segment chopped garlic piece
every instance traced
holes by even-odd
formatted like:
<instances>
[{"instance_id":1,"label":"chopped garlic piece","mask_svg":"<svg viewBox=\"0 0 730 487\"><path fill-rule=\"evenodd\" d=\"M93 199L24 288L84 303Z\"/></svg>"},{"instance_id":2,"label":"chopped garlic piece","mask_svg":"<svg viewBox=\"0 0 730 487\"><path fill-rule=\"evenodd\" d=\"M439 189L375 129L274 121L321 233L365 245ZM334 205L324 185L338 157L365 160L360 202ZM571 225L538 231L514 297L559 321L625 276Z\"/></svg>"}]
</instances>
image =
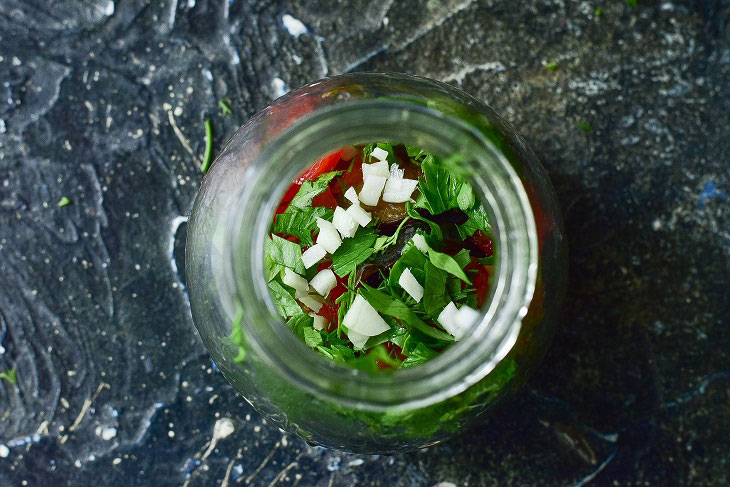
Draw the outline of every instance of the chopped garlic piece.
<instances>
[{"instance_id":1,"label":"chopped garlic piece","mask_svg":"<svg viewBox=\"0 0 730 487\"><path fill-rule=\"evenodd\" d=\"M373 176L375 175L365 178L364 183L359 195L359 199L365 204L371 206L375 206L377 205L386 182L386 178L379 176Z\"/></svg>"},{"instance_id":2,"label":"chopped garlic piece","mask_svg":"<svg viewBox=\"0 0 730 487\"><path fill-rule=\"evenodd\" d=\"M316 244L303 252L302 256L302 260L305 268L309 268L311 267L325 257L326 253L325 248L318 244Z\"/></svg>"},{"instance_id":3,"label":"chopped garlic piece","mask_svg":"<svg viewBox=\"0 0 730 487\"><path fill-rule=\"evenodd\" d=\"M336 276L331 269L327 268L320 271L312 279L309 284L316 292L325 298L329 293L337 284Z\"/></svg>"},{"instance_id":4,"label":"chopped garlic piece","mask_svg":"<svg viewBox=\"0 0 730 487\"><path fill-rule=\"evenodd\" d=\"M423 297L424 293L424 289L416 279L409 268L406 268L402 273L398 281L399 285L417 302L420 302Z\"/></svg>"}]
</instances>

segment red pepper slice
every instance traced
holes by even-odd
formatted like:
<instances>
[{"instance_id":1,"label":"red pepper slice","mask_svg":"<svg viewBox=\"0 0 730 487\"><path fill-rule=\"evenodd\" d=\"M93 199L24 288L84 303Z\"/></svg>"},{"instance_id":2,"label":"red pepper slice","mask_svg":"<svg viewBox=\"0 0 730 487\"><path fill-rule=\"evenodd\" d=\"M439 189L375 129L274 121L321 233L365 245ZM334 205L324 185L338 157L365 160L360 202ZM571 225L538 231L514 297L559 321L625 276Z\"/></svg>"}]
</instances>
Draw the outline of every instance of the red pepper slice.
<instances>
[{"instance_id":1,"label":"red pepper slice","mask_svg":"<svg viewBox=\"0 0 730 487\"><path fill-rule=\"evenodd\" d=\"M493 255L493 243L492 239L488 236L481 230L476 230L470 238L474 243L485 255L489 257Z\"/></svg>"},{"instance_id":2,"label":"red pepper slice","mask_svg":"<svg viewBox=\"0 0 730 487\"><path fill-rule=\"evenodd\" d=\"M315 196L312 201L312 207L326 207L334 210L338 204L336 199L329 185L323 192Z\"/></svg>"},{"instance_id":3,"label":"red pepper slice","mask_svg":"<svg viewBox=\"0 0 730 487\"><path fill-rule=\"evenodd\" d=\"M343 150L342 148L327 155L312 165L302 173L299 176L289 188L282 199L280 205L284 205L292 200L298 191L304 181L316 179L320 175L333 170L339 161Z\"/></svg>"}]
</instances>

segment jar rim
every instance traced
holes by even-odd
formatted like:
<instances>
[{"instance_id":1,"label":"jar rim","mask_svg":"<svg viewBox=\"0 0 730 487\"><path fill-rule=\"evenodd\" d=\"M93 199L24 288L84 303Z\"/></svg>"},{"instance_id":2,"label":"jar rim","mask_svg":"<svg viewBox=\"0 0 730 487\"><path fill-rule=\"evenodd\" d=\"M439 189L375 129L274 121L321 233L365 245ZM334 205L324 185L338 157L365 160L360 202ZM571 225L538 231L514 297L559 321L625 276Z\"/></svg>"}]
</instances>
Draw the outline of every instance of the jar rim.
<instances>
[{"instance_id":1,"label":"jar rim","mask_svg":"<svg viewBox=\"0 0 730 487\"><path fill-rule=\"evenodd\" d=\"M250 344L264 361L289 381L314 394L357 409L379 411L391 408L415 408L437 403L460 393L486 376L513 347L534 291L537 275L537 233L530 203L519 176L500 150L475 127L461 120L429 107L402 101L374 99L350 101L316 110L281 133L257 155L242 186L237 206L231 210L229 257L232 266L236 293L244 312L243 321ZM490 216L499 258L490 288L490 298L480 311L481 319L472 332L446 349L436 357L419 366L390 372L370 373L328 360L310 349L289 331L275 311L263 272L264 244L276 205L294 177L322 155L346 145L393 139L398 133L398 140L431 150L453 153L462 148L470 158L473 184Z\"/></svg>"}]
</instances>

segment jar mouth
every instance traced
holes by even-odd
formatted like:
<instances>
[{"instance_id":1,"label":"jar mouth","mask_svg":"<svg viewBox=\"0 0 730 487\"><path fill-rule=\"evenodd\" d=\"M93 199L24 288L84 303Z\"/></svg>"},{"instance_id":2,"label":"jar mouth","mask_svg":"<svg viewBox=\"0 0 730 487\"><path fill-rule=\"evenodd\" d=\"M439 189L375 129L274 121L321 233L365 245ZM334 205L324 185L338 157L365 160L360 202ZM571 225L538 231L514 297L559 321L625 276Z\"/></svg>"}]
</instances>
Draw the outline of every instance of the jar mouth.
<instances>
[{"instance_id":1,"label":"jar mouth","mask_svg":"<svg viewBox=\"0 0 730 487\"><path fill-rule=\"evenodd\" d=\"M534 291L537 273L537 231L528 197L516 172L495 145L473 126L433 109L407 102L383 100L364 100L345 103L318 110L289 128L263 149L249 169L236 208L231 209L229 257L238 298L243 310L244 333L259 357L289 381L314 394L357 409L375 411L397 408L409 409L434 404L460 393L486 376L513 347ZM370 373L328 360L306 346L286 326L275 310L264 276L264 244L278 202L295 177L310 164L324 155L343 146L370 143L375 141L408 143L443 157L458 152L468 156L463 163L472 176L472 184L489 215L494 233L496 265L491 281L490 295L481 311L481 318L470 334L450 346L436 357L419 366L390 372Z\"/></svg>"}]
</instances>

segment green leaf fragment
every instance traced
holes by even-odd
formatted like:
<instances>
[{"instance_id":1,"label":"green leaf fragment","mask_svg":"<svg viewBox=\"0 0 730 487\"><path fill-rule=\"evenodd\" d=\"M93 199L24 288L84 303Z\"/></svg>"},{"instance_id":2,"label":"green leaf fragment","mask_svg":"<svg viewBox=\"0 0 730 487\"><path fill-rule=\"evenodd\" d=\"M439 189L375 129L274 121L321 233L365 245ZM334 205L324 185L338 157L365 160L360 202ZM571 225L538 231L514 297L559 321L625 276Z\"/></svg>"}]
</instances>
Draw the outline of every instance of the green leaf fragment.
<instances>
[{"instance_id":1,"label":"green leaf fragment","mask_svg":"<svg viewBox=\"0 0 730 487\"><path fill-rule=\"evenodd\" d=\"M304 263L303 265L301 248L298 244L289 241L276 235L272 234L265 242L264 255L264 270L267 281L271 281L282 273L286 267L301 275L305 273Z\"/></svg>"},{"instance_id":2,"label":"green leaf fragment","mask_svg":"<svg viewBox=\"0 0 730 487\"><path fill-rule=\"evenodd\" d=\"M303 209L289 206L285 212L275 216L275 221L272 228L272 232L278 234L291 235L297 237L303 245L310 246L314 244L312 236L312 233L318 231L317 222L317 218L322 218L326 220L331 221L333 214L331 209L324 207L308 207Z\"/></svg>"},{"instance_id":3,"label":"green leaf fragment","mask_svg":"<svg viewBox=\"0 0 730 487\"><path fill-rule=\"evenodd\" d=\"M448 304L451 299L446 289L446 284L447 276L446 272L436 267L428 261L425 267L424 299L422 301L425 312L432 318L436 319L441 312Z\"/></svg>"},{"instance_id":4,"label":"green leaf fragment","mask_svg":"<svg viewBox=\"0 0 730 487\"><path fill-rule=\"evenodd\" d=\"M222 112L224 116L226 116L232 114L232 111L230 107L231 101L229 98L223 98L218 101L218 105Z\"/></svg>"},{"instance_id":5,"label":"green leaf fragment","mask_svg":"<svg viewBox=\"0 0 730 487\"><path fill-rule=\"evenodd\" d=\"M590 124L584 121L580 121L576 123L577 128L587 133L592 132L593 128Z\"/></svg>"},{"instance_id":6,"label":"green leaf fragment","mask_svg":"<svg viewBox=\"0 0 730 487\"><path fill-rule=\"evenodd\" d=\"M377 238L373 228L365 228L360 228L353 237L344 239L341 245L332 255L332 269L338 276L343 277L355 270L357 266L369 258L374 252L373 245Z\"/></svg>"},{"instance_id":7,"label":"green leaf fragment","mask_svg":"<svg viewBox=\"0 0 730 487\"><path fill-rule=\"evenodd\" d=\"M321 175L315 180L304 181L296 194L289 204L289 208L294 207L303 209L311 206L313 198L319 194L325 191L329 183L337 176L343 173L343 171L332 171Z\"/></svg>"},{"instance_id":8,"label":"green leaf fragment","mask_svg":"<svg viewBox=\"0 0 730 487\"><path fill-rule=\"evenodd\" d=\"M65 196L64 196L58 201L57 206L58 207L64 207L72 204L72 200Z\"/></svg>"},{"instance_id":9,"label":"green leaf fragment","mask_svg":"<svg viewBox=\"0 0 730 487\"><path fill-rule=\"evenodd\" d=\"M286 318L288 318L302 313L302 309L289 292L277 281L272 281L267 284L271 292L271 296L278 314Z\"/></svg>"},{"instance_id":10,"label":"green leaf fragment","mask_svg":"<svg viewBox=\"0 0 730 487\"><path fill-rule=\"evenodd\" d=\"M435 357L439 353L427 347L424 343L419 343L414 350L410 352L406 360L402 363L401 367L404 368L412 367L423 363Z\"/></svg>"},{"instance_id":11,"label":"green leaf fragment","mask_svg":"<svg viewBox=\"0 0 730 487\"><path fill-rule=\"evenodd\" d=\"M17 374L16 369L13 368L6 371L0 372L0 379L3 379L7 381L12 384L17 385L18 381L17 380Z\"/></svg>"},{"instance_id":12,"label":"green leaf fragment","mask_svg":"<svg viewBox=\"0 0 730 487\"><path fill-rule=\"evenodd\" d=\"M363 283L360 293L378 312L401 320L406 326L414 328L427 335L433 338L449 342L453 342L453 337L447 333L429 326L419 318L413 310L399 299L379 290L377 290Z\"/></svg>"},{"instance_id":13,"label":"green leaf fragment","mask_svg":"<svg viewBox=\"0 0 730 487\"><path fill-rule=\"evenodd\" d=\"M205 174L208 170L212 162L213 142L213 132L211 119L207 118L204 120L205 136L205 150L203 159L202 163L200 167L201 172Z\"/></svg>"}]
</instances>

